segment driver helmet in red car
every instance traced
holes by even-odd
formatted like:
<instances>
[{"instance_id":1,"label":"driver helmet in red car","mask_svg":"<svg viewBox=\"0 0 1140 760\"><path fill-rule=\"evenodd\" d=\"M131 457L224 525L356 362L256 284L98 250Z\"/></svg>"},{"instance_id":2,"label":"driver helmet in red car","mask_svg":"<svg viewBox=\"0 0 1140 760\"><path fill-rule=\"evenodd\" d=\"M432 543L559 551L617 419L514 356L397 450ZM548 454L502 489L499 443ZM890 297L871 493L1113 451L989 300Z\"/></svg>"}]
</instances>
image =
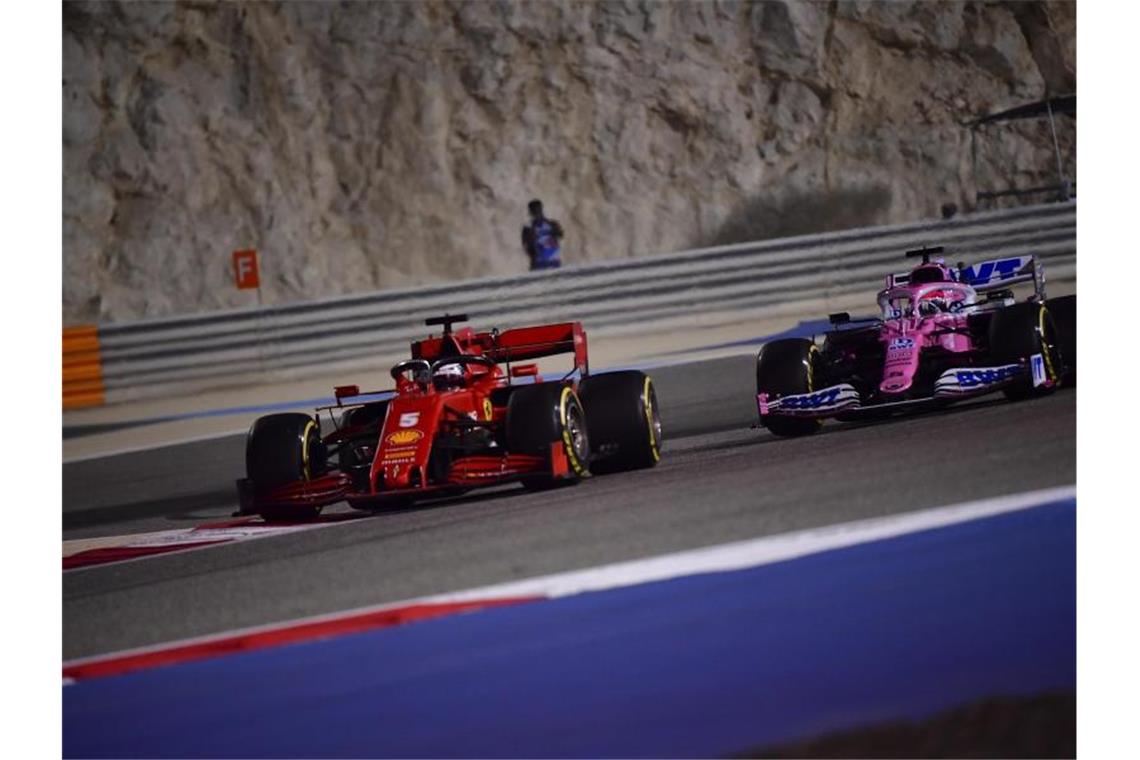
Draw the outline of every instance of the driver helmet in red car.
<instances>
[{"instance_id":1,"label":"driver helmet in red car","mask_svg":"<svg viewBox=\"0 0 1140 760\"><path fill-rule=\"evenodd\" d=\"M464 368L460 365L456 363L454 364L446 364L437 368L433 374L433 381L437 390L448 390L461 387L465 384L465 375Z\"/></svg>"}]
</instances>

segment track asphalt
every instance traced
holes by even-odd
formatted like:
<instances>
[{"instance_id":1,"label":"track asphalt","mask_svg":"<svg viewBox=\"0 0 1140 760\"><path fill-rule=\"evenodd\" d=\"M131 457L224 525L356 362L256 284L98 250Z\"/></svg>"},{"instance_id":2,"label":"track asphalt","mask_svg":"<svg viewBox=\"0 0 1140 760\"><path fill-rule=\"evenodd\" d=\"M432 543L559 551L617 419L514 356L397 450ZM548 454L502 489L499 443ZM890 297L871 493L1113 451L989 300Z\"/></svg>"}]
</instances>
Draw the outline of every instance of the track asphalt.
<instances>
[{"instance_id":1,"label":"track asphalt","mask_svg":"<svg viewBox=\"0 0 1140 760\"><path fill-rule=\"evenodd\" d=\"M327 612L800 529L1073 483L1076 475L1076 393L1067 389L1043 399L1014 404L996 396L939 412L859 425L829 423L819 435L786 441L754 428L752 358L739 356L653 370L667 441L662 463L653 470L594 478L578 486L534 495L512 487L309 531L65 573L63 580L64 659ZM232 482L242 474L244 439L240 435L64 464L64 539L108 536L192 526L227 516L236 507Z\"/></svg>"}]
</instances>

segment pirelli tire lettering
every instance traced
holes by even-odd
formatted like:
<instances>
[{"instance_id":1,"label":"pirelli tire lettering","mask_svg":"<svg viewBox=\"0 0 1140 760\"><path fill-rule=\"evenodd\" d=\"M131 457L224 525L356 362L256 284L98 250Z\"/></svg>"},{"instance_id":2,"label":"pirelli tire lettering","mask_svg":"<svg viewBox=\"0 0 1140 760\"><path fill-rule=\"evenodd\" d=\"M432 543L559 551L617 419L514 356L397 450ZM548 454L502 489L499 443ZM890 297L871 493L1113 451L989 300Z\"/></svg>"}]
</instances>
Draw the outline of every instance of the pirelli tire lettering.
<instances>
[{"instance_id":1,"label":"pirelli tire lettering","mask_svg":"<svg viewBox=\"0 0 1140 760\"><path fill-rule=\"evenodd\" d=\"M580 400L570 387L564 387L560 398L561 434L568 463L578 477L585 477L589 475L588 466L588 442L585 421Z\"/></svg>"},{"instance_id":2,"label":"pirelli tire lettering","mask_svg":"<svg viewBox=\"0 0 1140 760\"><path fill-rule=\"evenodd\" d=\"M661 424L655 391L651 380L647 375L644 380L642 399L644 406L646 423L648 430L649 440L648 445L655 464L660 458Z\"/></svg>"}]
</instances>

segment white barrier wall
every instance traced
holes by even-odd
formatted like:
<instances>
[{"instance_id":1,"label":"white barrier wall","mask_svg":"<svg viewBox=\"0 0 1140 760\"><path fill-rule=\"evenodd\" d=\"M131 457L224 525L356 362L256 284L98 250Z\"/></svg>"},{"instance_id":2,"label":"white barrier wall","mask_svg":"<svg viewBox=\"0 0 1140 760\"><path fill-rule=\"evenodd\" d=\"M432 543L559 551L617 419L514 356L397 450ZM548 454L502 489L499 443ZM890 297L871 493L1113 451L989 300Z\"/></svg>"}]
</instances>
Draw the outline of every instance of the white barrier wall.
<instances>
[{"instance_id":1,"label":"white barrier wall","mask_svg":"<svg viewBox=\"0 0 1140 760\"><path fill-rule=\"evenodd\" d=\"M316 371L332 362L344 365L406 350L408 342L424 335L423 318L444 312L467 313L478 326L508 326L547 321L580 320L593 335L654 319L729 310L748 312L778 311L799 300L836 298L866 292L868 305L888 272L906 270L903 251L925 245L944 245L949 263L1033 253L1045 264L1048 281L1075 280L1076 208L1075 201L982 213L950 220L924 222L763 241L587 265L501 278L491 278L264 308L99 326L104 382L109 402L161 393L176 386L180 389L220 387L252 373ZM825 316L814 312L797 316L808 318Z\"/></svg>"}]
</instances>

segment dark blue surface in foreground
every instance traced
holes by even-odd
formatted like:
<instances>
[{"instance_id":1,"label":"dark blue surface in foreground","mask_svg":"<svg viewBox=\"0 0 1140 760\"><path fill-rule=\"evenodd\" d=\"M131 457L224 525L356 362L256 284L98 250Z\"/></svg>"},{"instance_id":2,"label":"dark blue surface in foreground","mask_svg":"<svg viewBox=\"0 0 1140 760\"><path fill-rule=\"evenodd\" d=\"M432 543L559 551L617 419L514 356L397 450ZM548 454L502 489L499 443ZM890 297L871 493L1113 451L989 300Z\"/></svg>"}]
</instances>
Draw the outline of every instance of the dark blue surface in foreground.
<instances>
[{"instance_id":1,"label":"dark blue surface in foreground","mask_svg":"<svg viewBox=\"0 0 1140 760\"><path fill-rule=\"evenodd\" d=\"M63 691L64 756L715 756L892 718L920 717L988 695L1075 688L1075 503L1070 501L743 571L705 575L441 619L385 630L77 683Z\"/></svg>"}]
</instances>

